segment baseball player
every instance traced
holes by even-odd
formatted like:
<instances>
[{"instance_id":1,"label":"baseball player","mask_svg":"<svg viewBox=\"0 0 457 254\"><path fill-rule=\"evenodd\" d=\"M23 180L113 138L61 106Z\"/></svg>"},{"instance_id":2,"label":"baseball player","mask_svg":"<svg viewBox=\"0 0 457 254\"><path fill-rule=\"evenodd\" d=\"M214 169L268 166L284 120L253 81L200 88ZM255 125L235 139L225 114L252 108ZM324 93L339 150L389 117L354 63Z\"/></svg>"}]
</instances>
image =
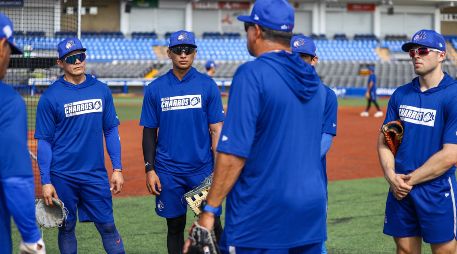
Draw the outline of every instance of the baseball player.
<instances>
[{"instance_id":1,"label":"baseball player","mask_svg":"<svg viewBox=\"0 0 457 254\"><path fill-rule=\"evenodd\" d=\"M168 56L173 64L173 69L149 84L145 92L140 123L143 128L143 151L146 168L146 181L149 192L156 196L156 213L160 216L166 218L168 227L167 238L168 253L181 253L184 242L184 231L186 223L186 214L187 206L183 196L187 192L200 184L213 170L216 147L224 118L224 113L220 93L216 84L209 76L198 72L192 65L196 55L197 47L193 33L181 30L171 34L168 52ZM218 218L217 229L217 236L223 230Z\"/></svg>"},{"instance_id":2,"label":"baseball player","mask_svg":"<svg viewBox=\"0 0 457 254\"><path fill-rule=\"evenodd\" d=\"M433 253L456 253L456 215L455 192L456 183L454 166L457 162L457 90L457 82L441 69L446 56L446 43L442 35L432 30L421 30L414 34L410 42L403 44L402 49L410 55L415 72L418 76L412 82L397 88L390 99L384 123L394 120L401 120L405 130L403 138L395 157L386 145L384 136L380 134L378 140L378 151L381 165L384 171L385 177L390 186L386 204L384 227L384 233L393 237L397 247L397 253L421 253L421 239L430 244Z\"/></svg>"},{"instance_id":3,"label":"baseball player","mask_svg":"<svg viewBox=\"0 0 457 254\"><path fill-rule=\"evenodd\" d=\"M21 235L22 241L19 248L21 253L45 253L45 245L41 238L41 234L36 224L34 199L35 195L34 188L34 180L30 158L27 146L27 114L25 104L20 95L9 86L5 85L0 81L0 196L0 253L8 254L12 253L11 231L11 216L12 216ZM10 54L22 54L22 51L15 45L13 37L13 25L9 18L0 12L0 80L4 78L9 64Z\"/></svg>"},{"instance_id":4,"label":"baseball player","mask_svg":"<svg viewBox=\"0 0 457 254\"><path fill-rule=\"evenodd\" d=\"M374 114L374 117L378 118L383 116L383 112L381 110L377 101L376 88L376 76L374 72L375 68L372 64L371 66L367 66L370 73L367 85L367 90L365 94L365 97L367 101L367 106L365 110L360 115L363 117L369 117L369 111L371 107L371 103L373 103L378 111Z\"/></svg>"},{"instance_id":5,"label":"baseball player","mask_svg":"<svg viewBox=\"0 0 457 254\"><path fill-rule=\"evenodd\" d=\"M324 115L324 119L321 142L321 153L324 177L327 186L326 156L326 155L330 148L333 140L333 137L336 136L337 118L337 112L338 104L336 95L334 91L327 86L324 85L327 93L326 98L325 108ZM293 53L299 53L301 58L307 63L313 66L317 65L318 61L318 57L316 54L316 47L314 41L309 37L302 35L297 35L292 37L291 44L291 48ZM322 254L326 254L327 252L324 241L322 244Z\"/></svg>"},{"instance_id":6,"label":"baseball player","mask_svg":"<svg viewBox=\"0 0 457 254\"><path fill-rule=\"evenodd\" d=\"M320 253L322 244L326 237L326 193L320 154L320 148L326 91L313 67L300 59L299 55L290 52L290 43L294 21L294 8L285 0L256 0L250 15L237 17L244 24L247 35L247 48L251 55L258 58L240 66L234 75L229 99L227 116L222 130L213 182L202 214L197 223L207 229L213 228L214 216L220 214L222 201L227 195L224 233L221 242L221 248L224 253ZM188 239L184 250L186 254L192 241Z\"/></svg>"},{"instance_id":7,"label":"baseball player","mask_svg":"<svg viewBox=\"0 0 457 254\"><path fill-rule=\"evenodd\" d=\"M214 77L216 70L216 66L217 66L215 62L212 60L208 60L205 64L205 68L208 76L213 77Z\"/></svg>"},{"instance_id":8,"label":"baseball player","mask_svg":"<svg viewBox=\"0 0 457 254\"><path fill-rule=\"evenodd\" d=\"M68 210L68 216L63 226L59 228L58 239L59 248L61 253L77 253L77 245L75 229L78 211L79 222L93 222L101 236L106 253L124 253L123 242L114 223L111 191L115 194L120 193L124 181L122 173L120 138L118 132L119 121L116 114L110 89L107 85L99 81L90 75L85 74L86 60L85 49L78 38L68 38L61 41L58 45L58 65L64 70L64 75L54 82L40 98L37 109L35 138L38 139L38 160L44 199L48 205L52 204L51 198L60 198ZM109 183L104 161L103 135L113 168L113 172Z\"/></svg>"}]
</instances>

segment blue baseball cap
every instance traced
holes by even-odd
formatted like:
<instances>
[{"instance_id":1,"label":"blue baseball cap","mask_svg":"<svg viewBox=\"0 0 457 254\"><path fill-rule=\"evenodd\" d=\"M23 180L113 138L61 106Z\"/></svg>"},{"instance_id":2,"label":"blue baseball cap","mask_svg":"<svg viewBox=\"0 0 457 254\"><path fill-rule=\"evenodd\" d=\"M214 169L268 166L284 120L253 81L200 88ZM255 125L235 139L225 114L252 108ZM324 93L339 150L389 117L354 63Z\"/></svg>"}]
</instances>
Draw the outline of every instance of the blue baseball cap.
<instances>
[{"instance_id":1,"label":"blue baseball cap","mask_svg":"<svg viewBox=\"0 0 457 254\"><path fill-rule=\"evenodd\" d=\"M238 20L247 23L252 23L257 24L263 27L278 31L291 32L294 27L294 10L292 6L285 0L257 0L254 4L252 11L250 16L238 16Z\"/></svg>"},{"instance_id":2,"label":"blue baseball cap","mask_svg":"<svg viewBox=\"0 0 457 254\"><path fill-rule=\"evenodd\" d=\"M408 52L412 47L417 46L423 46L425 47L437 49L442 51L446 51L446 43L444 37L440 34L433 30L426 30L424 29L417 32L412 36L411 41L406 43L402 45L402 50L406 52Z\"/></svg>"},{"instance_id":3,"label":"blue baseball cap","mask_svg":"<svg viewBox=\"0 0 457 254\"><path fill-rule=\"evenodd\" d=\"M296 35L292 37L290 45L291 47L292 52L297 53L310 55L314 57L316 56L316 46L312 38L302 35Z\"/></svg>"},{"instance_id":4,"label":"blue baseball cap","mask_svg":"<svg viewBox=\"0 0 457 254\"><path fill-rule=\"evenodd\" d=\"M205 64L205 69L208 70L212 68L215 68L216 67L216 63L212 60L208 60Z\"/></svg>"},{"instance_id":5,"label":"blue baseball cap","mask_svg":"<svg viewBox=\"0 0 457 254\"><path fill-rule=\"evenodd\" d=\"M5 15L2 13L0 13L0 39L1 39L5 38L9 44L11 48L11 54L21 54L23 53L21 49L15 44L13 36L14 31L13 28L13 24L9 18Z\"/></svg>"},{"instance_id":6,"label":"blue baseball cap","mask_svg":"<svg viewBox=\"0 0 457 254\"><path fill-rule=\"evenodd\" d=\"M196 48L197 48L197 46L195 42L195 37L194 33L183 30L181 30L171 34L169 40L169 48L179 45L190 45Z\"/></svg>"},{"instance_id":7,"label":"blue baseball cap","mask_svg":"<svg viewBox=\"0 0 457 254\"><path fill-rule=\"evenodd\" d=\"M373 72L375 71L375 66L373 65L369 65L368 64L367 69Z\"/></svg>"},{"instance_id":8,"label":"blue baseball cap","mask_svg":"<svg viewBox=\"0 0 457 254\"><path fill-rule=\"evenodd\" d=\"M65 57L67 55L74 51L86 51L86 48L84 48L81 42L78 38L74 37L76 38L67 38L61 41L58 45L58 55L59 59L61 59Z\"/></svg>"}]
</instances>

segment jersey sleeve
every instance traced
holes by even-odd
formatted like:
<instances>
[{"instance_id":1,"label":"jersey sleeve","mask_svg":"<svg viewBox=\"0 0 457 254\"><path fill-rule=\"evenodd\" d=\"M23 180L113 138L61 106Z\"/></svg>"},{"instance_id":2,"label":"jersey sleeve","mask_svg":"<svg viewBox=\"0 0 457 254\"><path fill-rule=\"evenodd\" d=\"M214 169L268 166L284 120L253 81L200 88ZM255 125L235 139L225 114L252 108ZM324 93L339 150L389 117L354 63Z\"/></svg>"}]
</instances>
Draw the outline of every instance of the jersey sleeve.
<instances>
[{"instance_id":1,"label":"jersey sleeve","mask_svg":"<svg viewBox=\"0 0 457 254\"><path fill-rule=\"evenodd\" d=\"M222 122L224 119L224 112L222 102L221 95L216 83L212 80L211 79L211 83L209 93L209 98L207 108L208 106L207 111L209 124L213 124L215 123Z\"/></svg>"},{"instance_id":2,"label":"jersey sleeve","mask_svg":"<svg viewBox=\"0 0 457 254\"><path fill-rule=\"evenodd\" d=\"M0 109L0 145L0 171L0 178L5 179L3 178L18 176L33 176L30 157L27 145L27 116L25 104L21 97L18 95L14 95L11 99L3 100Z\"/></svg>"},{"instance_id":3,"label":"jersey sleeve","mask_svg":"<svg viewBox=\"0 0 457 254\"><path fill-rule=\"evenodd\" d=\"M104 131L109 130L119 125L120 124L115 108L111 91L107 86L105 86L106 90L105 99L105 103L103 111L103 129Z\"/></svg>"},{"instance_id":4,"label":"jersey sleeve","mask_svg":"<svg viewBox=\"0 0 457 254\"><path fill-rule=\"evenodd\" d=\"M457 105L457 97L453 95L452 98L449 103L447 103L445 111L446 116L445 117L445 121L443 139L443 144L457 144L457 107L454 105Z\"/></svg>"},{"instance_id":5,"label":"jersey sleeve","mask_svg":"<svg viewBox=\"0 0 457 254\"><path fill-rule=\"evenodd\" d=\"M151 83L147 88L144 96L142 108L140 121L140 125L149 128L158 128L159 126L159 119L158 115L159 113L157 110L157 103L155 98L156 96L154 92L153 91L153 83Z\"/></svg>"},{"instance_id":6,"label":"jersey sleeve","mask_svg":"<svg viewBox=\"0 0 457 254\"><path fill-rule=\"evenodd\" d=\"M394 92L394 93L389 100L387 108L386 116L383 124L385 124L391 121L398 120L400 119L398 114L397 95L397 93L398 90Z\"/></svg>"},{"instance_id":7,"label":"jersey sleeve","mask_svg":"<svg viewBox=\"0 0 457 254\"><path fill-rule=\"evenodd\" d=\"M38 103L36 115L36 119L35 136L34 134L35 139L41 139L46 140L52 143L53 141L56 128L56 122L55 109L51 101L46 95L42 95Z\"/></svg>"},{"instance_id":8,"label":"jersey sleeve","mask_svg":"<svg viewBox=\"0 0 457 254\"><path fill-rule=\"evenodd\" d=\"M255 77L255 72L247 65L243 65L237 71L232 82L228 105L227 116L224 123L218 144L218 152L221 152L235 155L241 157L246 158L248 157L255 137L257 120L260 110L260 90L258 82Z\"/></svg>"},{"instance_id":9,"label":"jersey sleeve","mask_svg":"<svg viewBox=\"0 0 457 254\"><path fill-rule=\"evenodd\" d=\"M327 94L324 114L324 118L323 133L326 133L331 135L336 136L337 124L337 115L338 103L336 95L332 89L326 87Z\"/></svg>"}]
</instances>

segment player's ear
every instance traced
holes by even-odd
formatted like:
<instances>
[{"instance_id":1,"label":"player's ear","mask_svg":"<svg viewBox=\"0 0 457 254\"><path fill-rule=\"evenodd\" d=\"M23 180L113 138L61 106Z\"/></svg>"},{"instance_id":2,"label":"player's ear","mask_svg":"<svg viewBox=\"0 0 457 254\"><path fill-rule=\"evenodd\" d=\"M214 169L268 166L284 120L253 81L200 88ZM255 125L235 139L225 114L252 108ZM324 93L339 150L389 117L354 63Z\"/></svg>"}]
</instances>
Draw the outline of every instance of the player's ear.
<instances>
[{"instance_id":1,"label":"player's ear","mask_svg":"<svg viewBox=\"0 0 457 254\"><path fill-rule=\"evenodd\" d=\"M6 53L6 46L9 46L5 38L4 38L0 40L0 56L2 56L3 57Z\"/></svg>"},{"instance_id":2,"label":"player's ear","mask_svg":"<svg viewBox=\"0 0 457 254\"><path fill-rule=\"evenodd\" d=\"M56 62L58 66L63 68L63 61L61 59L57 59Z\"/></svg>"},{"instance_id":3,"label":"player's ear","mask_svg":"<svg viewBox=\"0 0 457 254\"><path fill-rule=\"evenodd\" d=\"M167 48L167 52L168 58L172 59L171 54L171 52L169 48Z\"/></svg>"}]
</instances>

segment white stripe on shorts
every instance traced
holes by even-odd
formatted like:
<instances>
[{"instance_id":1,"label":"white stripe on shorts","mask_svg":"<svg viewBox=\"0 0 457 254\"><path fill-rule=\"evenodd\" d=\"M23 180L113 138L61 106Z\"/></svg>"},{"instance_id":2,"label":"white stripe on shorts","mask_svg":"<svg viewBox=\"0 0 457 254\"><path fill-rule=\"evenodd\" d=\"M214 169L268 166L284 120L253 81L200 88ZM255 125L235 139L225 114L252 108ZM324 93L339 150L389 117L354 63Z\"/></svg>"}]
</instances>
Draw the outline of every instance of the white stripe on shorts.
<instances>
[{"instance_id":1,"label":"white stripe on shorts","mask_svg":"<svg viewBox=\"0 0 457 254\"><path fill-rule=\"evenodd\" d=\"M450 178L449 176L448 181L450 185L451 194L453 209L454 225L454 237L456 237L456 205L455 200L453 187L451 177Z\"/></svg>"},{"instance_id":2,"label":"white stripe on shorts","mask_svg":"<svg viewBox=\"0 0 457 254\"><path fill-rule=\"evenodd\" d=\"M236 254L236 247L234 246L229 246L229 254Z\"/></svg>"}]
</instances>

